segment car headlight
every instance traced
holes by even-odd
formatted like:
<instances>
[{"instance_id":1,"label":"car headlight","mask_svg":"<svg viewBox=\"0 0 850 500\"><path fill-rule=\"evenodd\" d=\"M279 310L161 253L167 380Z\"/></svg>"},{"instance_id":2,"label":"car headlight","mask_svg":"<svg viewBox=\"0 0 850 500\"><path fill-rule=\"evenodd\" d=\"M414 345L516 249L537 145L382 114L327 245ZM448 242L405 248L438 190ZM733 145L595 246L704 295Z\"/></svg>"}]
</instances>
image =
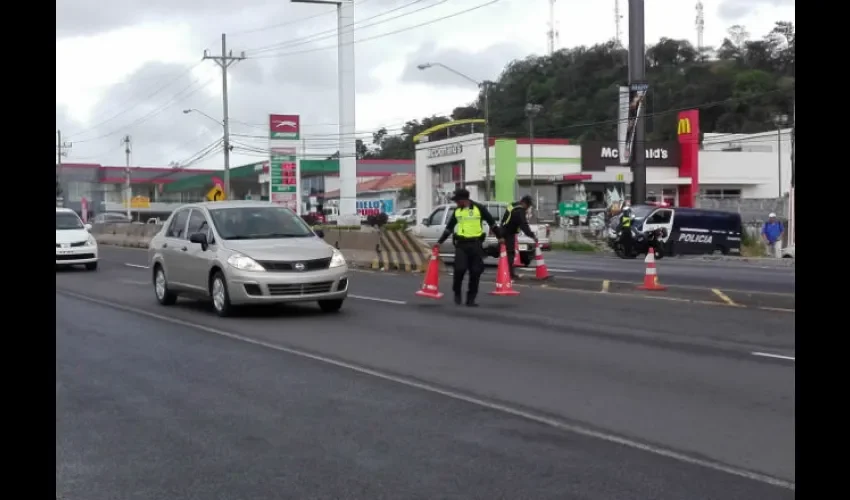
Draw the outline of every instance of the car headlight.
<instances>
[{"instance_id":1,"label":"car headlight","mask_svg":"<svg viewBox=\"0 0 850 500\"><path fill-rule=\"evenodd\" d=\"M231 266L239 270L254 271L265 271L265 268L253 259L249 257L236 253L227 258L227 263Z\"/></svg>"},{"instance_id":2,"label":"car headlight","mask_svg":"<svg viewBox=\"0 0 850 500\"><path fill-rule=\"evenodd\" d=\"M90 235L88 238L87 243L88 246L96 246L97 244L97 242L94 236Z\"/></svg>"},{"instance_id":3,"label":"car headlight","mask_svg":"<svg viewBox=\"0 0 850 500\"><path fill-rule=\"evenodd\" d=\"M340 267L346 265L346 262L342 253L338 250L334 249L330 265L331 268Z\"/></svg>"}]
</instances>

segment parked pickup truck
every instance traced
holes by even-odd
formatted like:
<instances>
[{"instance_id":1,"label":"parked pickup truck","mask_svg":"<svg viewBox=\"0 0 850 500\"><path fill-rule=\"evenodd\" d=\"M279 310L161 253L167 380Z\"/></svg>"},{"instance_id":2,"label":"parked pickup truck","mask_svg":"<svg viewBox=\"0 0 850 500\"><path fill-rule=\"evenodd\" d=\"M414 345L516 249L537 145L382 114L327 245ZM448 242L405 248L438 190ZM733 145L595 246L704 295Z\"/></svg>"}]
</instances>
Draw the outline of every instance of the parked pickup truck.
<instances>
[{"instance_id":1,"label":"parked pickup truck","mask_svg":"<svg viewBox=\"0 0 850 500\"><path fill-rule=\"evenodd\" d=\"M438 205L428 217L424 218L418 225L410 230L430 246L436 243L444 231L449 217L456 207L454 204ZM534 257L533 240L521 233L518 240L521 260L524 266L528 266ZM547 251L551 249L549 237L549 226L530 224L531 229L537 236L542 249ZM488 229L488 236L483 245L487 256L498 259L498 242L494 235ZM499 222L508 205L501 202L479 202L490 211L496 221ZM451 237L440 248L441 257L453 255L454 251Z\"/></svg>"}]
</instances>

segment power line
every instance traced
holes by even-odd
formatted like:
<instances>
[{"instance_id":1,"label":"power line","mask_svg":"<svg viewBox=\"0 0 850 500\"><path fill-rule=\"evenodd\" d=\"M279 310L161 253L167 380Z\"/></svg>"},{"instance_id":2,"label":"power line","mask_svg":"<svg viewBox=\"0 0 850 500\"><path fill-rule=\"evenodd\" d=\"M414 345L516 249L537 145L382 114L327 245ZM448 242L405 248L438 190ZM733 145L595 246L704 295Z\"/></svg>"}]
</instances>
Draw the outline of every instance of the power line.
<instances>
[{"instance_id":1,"label":"power line","mask_svg":"<svg viewBox=\"0 0 850 500\"><path fill-rule=\"evenodd\" d=\"M90 131L98 128L105 124L110 122L128 112L140 104L144 102L148 101L167 88L184 76L192 71L202 63L199 62L183 71L178 75L166 84L158 88L146 97L140 100L133 105L127 107L118 113L81 131L71 135L70 137L82 135ZM128 99L122 107L134 101L132 99Z\"/></svg>"},{"instance_id":2,"label":"power line","mask_svg":"<svg viewBox=\"0 0 850 500\"><path fill-rule=\"evenodd\" d=\"M248 52L252 55L270 51L293 47L337 37L339 28L335 27L330 29L311 34L303 37L277 43L253 49ZM411 15L421 11L431 9L443 4L448 0L438 0L437 3L425 6L410 12L405 13L362 26L357 26L361 23L374 19L382 17L394 12L407 8L426 0L414 0L400 6L360 20L346 26L353 31L375 26L397 19Z\"/></svg>"},{"instance_id":3,"label":"power line","mask_svg":"<svg viewBox=\"0 0 850 500\"><path fill-rule=\"evenodd\" d=\"M490 1L479 5L425 22L401 29L388 32L354 41L352 44L355 44L375 40L427 26L490 6L503 0L490 0ZM316 48L278 54L272 54L264 56L257 56L251 58L255 59L276 58L297 55L338 48L338 44L329 46Z\"/></svg>"},{"instance_id":4,"label":"power line","mask_svg":"<svg viewBox=\"0 0 850 500\"><path fill-rule=\"evenodd\" d=\"M214 80L212 79L208 80L200 86L192 90L191 88L198 84L199 79L197 79L179 92L170 100L160 107L155 109L131 123L99 136L90 139L80 140L75 142L82 143L91 142L118 134L141 124L145 122L164 111L166 109L186 99L192 95L205 88Z\"/></svg>"}]
</instances>

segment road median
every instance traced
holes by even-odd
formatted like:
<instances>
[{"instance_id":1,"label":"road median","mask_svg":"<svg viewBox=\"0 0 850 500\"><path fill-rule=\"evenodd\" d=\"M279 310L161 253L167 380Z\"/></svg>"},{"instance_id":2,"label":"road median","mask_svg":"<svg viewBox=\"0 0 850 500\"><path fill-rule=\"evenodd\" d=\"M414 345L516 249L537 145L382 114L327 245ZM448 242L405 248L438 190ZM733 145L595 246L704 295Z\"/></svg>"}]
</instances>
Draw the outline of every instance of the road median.
<instances>
[{"instance_id":1,"label":"road median","mask_svg":"<svg viewBox=\"0 0 850 500\"><path fill-rule=\"evenodd\" d=\"M324 229L323 239L329 244L340 250L353 267L389 271L413 273L425 272L428 262L429 250L423 241L411 233L401 230L381 230L370 228L361 229ZM131 248L147 248L151 240L163 227L157 224L108 223L93 225L91 232L99 244Z\"/></svg>"}]
</instances>

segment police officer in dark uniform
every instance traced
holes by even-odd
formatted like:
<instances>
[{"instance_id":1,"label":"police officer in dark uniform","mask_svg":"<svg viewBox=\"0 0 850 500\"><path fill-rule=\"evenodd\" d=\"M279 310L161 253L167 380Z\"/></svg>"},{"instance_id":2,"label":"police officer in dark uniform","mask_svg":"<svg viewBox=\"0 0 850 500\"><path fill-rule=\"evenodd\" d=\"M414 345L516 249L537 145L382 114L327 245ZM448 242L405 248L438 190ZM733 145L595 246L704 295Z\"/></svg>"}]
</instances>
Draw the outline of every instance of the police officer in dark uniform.
<instances>
[{"instance_id":1,"label":"police officer in dark uniform","mask_svg":"<svg viewBox=\"0 0 850 500\"><path fill-rule=\"evenodd\" d=\"M436 245L437 249L448 237L452 236L455 247L453 284L454 300L459 306L462 302L462 282L467 269L470 275L466 300L466 306L477 307L476 299L481 275L484 269L484 253L482 244L486 237L482 222L486 222L500 241L503 242L495 220L485 206L470 200L470 192L465 189L457 189L451 200L456 202L457 206L448 221L444 232L439 239Z\"/></svg>"},{"instance_id":2,"label":"police officer in dark uniform","mask_svg":"<svg viewBox=\"0 0 850 500\"><path fill-rule=\"evenodd\" d=\"M513 265L515 256L516 244L515 240L520 231L533 240L535 245L538 243L538 239L529 226L527 221L526 214L529 208L533 206L533 200L531 196L527 195L522 197L520 201L514 203L507 208L501 220L501 225L502 235L505 241L509 269L511 278L515 280L519 278L516 274Z\"/></svg>"},{"instance_id":3,"label":"police officer in dark uniform","mask_svg":"<svg viewBox=\"0 0 850 500\"><path fill-rule=\"evenodd\" d=\"M632 226L633 220L631 208L627 207L622 210L618 230L619 228L619 234L620 242L623 248L625 255L630 255L632 251L633 243Z\"/></svg>"}]
</instances>

